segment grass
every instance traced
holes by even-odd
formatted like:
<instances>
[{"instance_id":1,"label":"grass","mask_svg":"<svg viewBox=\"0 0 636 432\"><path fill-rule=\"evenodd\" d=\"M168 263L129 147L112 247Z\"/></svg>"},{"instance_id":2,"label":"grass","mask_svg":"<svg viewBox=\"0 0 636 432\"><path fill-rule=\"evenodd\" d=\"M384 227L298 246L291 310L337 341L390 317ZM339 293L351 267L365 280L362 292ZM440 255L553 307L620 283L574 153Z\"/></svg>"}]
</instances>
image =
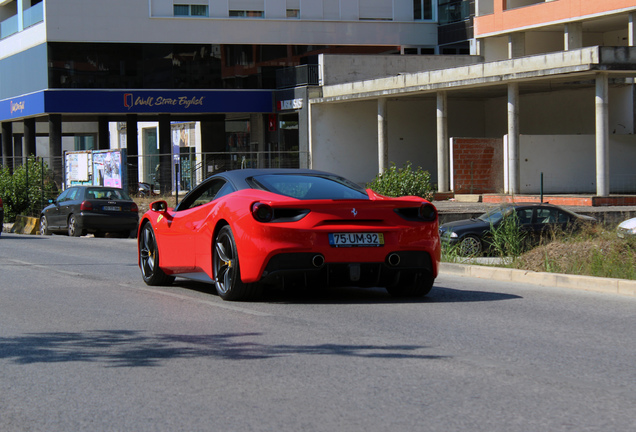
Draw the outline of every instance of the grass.
<instances>
[{"instance_id":1,"label":"grass","mask_svg":"<svg viewBox=\"0 0 636 432\"><path fill-rule=\"evenodd\" d=\"M621 239L617 237L615 228L599 224L587 225L575 232L553 232L537 246L530 248L520 232L513 227L502 227L493 234L493 245L491 249L491 255L502 259L502 267L544 272L636 280L636 238ZM442 260L449 262L463 262L456 248L445 248L442 254Z\"/></svg>"}]
</instances>

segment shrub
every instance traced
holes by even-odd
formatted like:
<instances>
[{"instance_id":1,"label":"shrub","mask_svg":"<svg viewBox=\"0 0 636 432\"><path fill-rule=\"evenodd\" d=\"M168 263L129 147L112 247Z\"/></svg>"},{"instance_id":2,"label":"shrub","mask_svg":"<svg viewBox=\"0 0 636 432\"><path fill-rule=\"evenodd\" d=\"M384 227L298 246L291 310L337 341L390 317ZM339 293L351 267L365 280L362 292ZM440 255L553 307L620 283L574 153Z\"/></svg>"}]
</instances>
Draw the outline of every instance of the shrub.
<instances>
[{"instance_id":1,"label":"shrub","mask_svg":"<svg viewBox=\"0 0 636 432\"><path fill-rule=\"evenodd\" d=\"M391 197L408 196L418 196L428 200L432 200L434 195L435 190L434 185L431 185L430 178L430 173L419 167L415 170L412 169L411 162L407 162L403 167L398 169L393 162L387 170L376 176L374 180L367 184L367 188L371 189L377 193L382 195Z\"/></svg>"},{"instance_id":2,"label":"shrub","mask_svg":"<svg viewBox=\"0 0 636 432\"><path fill-rule=\"evenodd\" d=\"M54 183L48 180L48 167L42 161L35 158L28 158L27 163L14 167L13 173L10 172L9 168L4 166L0 167L0 196L3 202L5 217L5 222L14 222L17 215L28 215L37 216L43 207L42 203L43 195L47 198L55 189Z\"/></svg>"}]
</instances>

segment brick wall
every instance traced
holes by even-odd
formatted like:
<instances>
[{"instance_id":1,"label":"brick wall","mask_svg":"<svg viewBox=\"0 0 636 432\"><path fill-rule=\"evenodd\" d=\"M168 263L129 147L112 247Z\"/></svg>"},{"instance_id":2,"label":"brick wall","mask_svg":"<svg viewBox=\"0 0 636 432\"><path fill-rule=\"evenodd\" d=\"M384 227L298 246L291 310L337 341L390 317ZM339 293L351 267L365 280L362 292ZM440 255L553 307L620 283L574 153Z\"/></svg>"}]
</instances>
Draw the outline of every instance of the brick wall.
<instances>
[{"instance_id":1,"label":"brick wall","mask_svg":"<svg viewBox=\"0 0 636 432\"><path fill-rule=\"evenodd\" d=\"M490 138L452 138L451 152L453 188L455 194L479 194L503 192L503 140Z\"/></svg>"}]
</instances>

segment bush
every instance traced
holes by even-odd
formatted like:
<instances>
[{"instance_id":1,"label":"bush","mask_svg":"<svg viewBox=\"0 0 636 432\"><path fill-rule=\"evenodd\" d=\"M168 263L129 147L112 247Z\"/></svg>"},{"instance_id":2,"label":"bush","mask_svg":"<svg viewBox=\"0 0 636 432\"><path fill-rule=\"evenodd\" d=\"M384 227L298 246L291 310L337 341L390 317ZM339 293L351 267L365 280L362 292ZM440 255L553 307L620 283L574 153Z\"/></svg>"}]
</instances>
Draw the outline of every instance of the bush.
<instances>
[{"instance_id":1,"label":"bush","mask_svg":"<svg viewBox=\"0 0 636 432\"><path fill-rule=\"evenodd\" d=\"M43 207L43 194L47 199L56 188L53 182L49 181L48 168L42 161L35 158L29 158L26 164L15 166L12 174L8 167L4 166L0 167L0 198L2 198L4 208L5 222L14 222L17 215L24 215L37 216Z\"/></svg>"},{"instance_id":2,"label":"bush","mask_svg":"<svg viewBox=\"0 0 636 432\"><path fill-rule=\"evenodd\" d=\"M412 170L411 162L407 162L403 167L399 169L392 162L390 168L379 174L378 174L374 180L367 184L367 188L371 189L377 193L382 195L391 197L410 196L418 196L431 201L434 195L435 189L430 180L430 174L419 166L416 170Z\"/></svg>"}]
</instances>

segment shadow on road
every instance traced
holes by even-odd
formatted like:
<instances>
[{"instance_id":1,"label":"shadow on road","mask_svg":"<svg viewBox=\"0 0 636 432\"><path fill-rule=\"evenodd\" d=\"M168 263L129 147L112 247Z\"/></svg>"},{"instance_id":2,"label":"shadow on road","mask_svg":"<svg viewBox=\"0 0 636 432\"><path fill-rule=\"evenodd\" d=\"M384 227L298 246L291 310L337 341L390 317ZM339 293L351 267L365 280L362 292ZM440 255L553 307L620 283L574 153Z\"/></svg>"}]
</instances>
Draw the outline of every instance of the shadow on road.
<instances>
[{"instance_id":1,"label":"shadow on road","mask_svg":"<svg viewBox=\"0 0 636 432\"><path fill-rule=\"evenodd\" d=\"M170 360L208 357L213 359L232 360L256 360L293 355L310 355L402 359L418 359L431 360L447 358L445 356L427 355L420 353L428 347L416 345L360 345L346 344L292 345L268 345L257 342L263 333L234 333L199 335L149 334L139 331L113 330L95 330L97 331L36 333L16 337L0 338L0 359L9 360L16 364L76 362L102 363L107 367L157 367Z\"/></svg>"},{"instance_id":2,"label":"shadow on road","mask_svg":"<svg viewBox=\"0 0 636 432\"><path fill-rule=\"evenodd\" d=\"M459 290L445 287L441 284L436 284L427 296L416 298L394 298L383 288L360 288L356 287L330 288L322 290L293 289L287 290L272 288L266 290L260 302L284 304L397 304L475 302L485 302L518 299L522 296L501 293L481 291ZM177 280L176 285L183 288L216 296L214 285L204 283L184 280Z\"/></svg>"}]
</instances>

